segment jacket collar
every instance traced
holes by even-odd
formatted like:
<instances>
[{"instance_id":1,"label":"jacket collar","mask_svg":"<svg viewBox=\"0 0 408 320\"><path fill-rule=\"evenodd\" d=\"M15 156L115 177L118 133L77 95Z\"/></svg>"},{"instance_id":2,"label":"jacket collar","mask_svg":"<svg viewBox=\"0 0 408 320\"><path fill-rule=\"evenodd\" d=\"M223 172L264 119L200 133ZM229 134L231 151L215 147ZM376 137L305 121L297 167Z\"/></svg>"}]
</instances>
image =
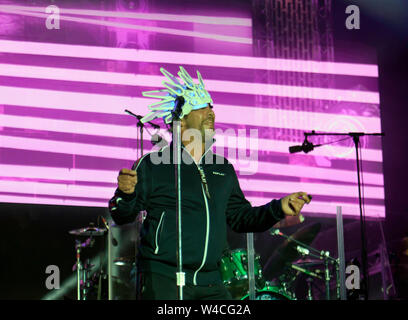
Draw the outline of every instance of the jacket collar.
<instances>
[{"instance_id":1,"label":"jacket collar","mask_svg":"<svg viewBox=\"0 0 408 320\"><path fill-rule=\"evenodd\" d=\"M211 142L212 143L206 143L204 152L199 161L199 162L195 164L201 164L201 162L209 152L211 155L213 154L211 148L212 150L212 147L216 141L217 140L213 138ZM195 161L194 159L190 153L186 148L182 142L181 141L181 146L184 151L185 152L192 158L195 163ZM170 145L170 149L173 150L174 147L173 140Z\"/></svg>"}]
</instances>

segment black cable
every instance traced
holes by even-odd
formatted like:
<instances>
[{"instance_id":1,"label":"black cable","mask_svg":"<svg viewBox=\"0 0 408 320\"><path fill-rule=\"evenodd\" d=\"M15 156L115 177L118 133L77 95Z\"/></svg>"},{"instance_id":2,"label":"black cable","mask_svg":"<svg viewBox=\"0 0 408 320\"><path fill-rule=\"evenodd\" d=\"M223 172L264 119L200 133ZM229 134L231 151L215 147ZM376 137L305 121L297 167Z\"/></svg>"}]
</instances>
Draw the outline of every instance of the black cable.
<instances>
[{"instance_id":1,"label":"black cable","mask_svg":"<svg viewBox=\"0 0 408 320\"><path fill-rule=\"evenodd\" d=\"M339 142L349 139L352 139L352 137L348 137L346 138L345 138L331 142L327 143L321 144L321 146L327 145Z\"/></svg>"},{"instance_id":2,"label":"black cable","mask_svg":"<svg viewBox=\"0 0 408 320\"><path fill-rule=\"evenodd\" d=\"M149 131L146 126L145 129L150 136L154 135L150 132ZM161 129L157 129L158 131Z\"/></svg>"}]
</instances>

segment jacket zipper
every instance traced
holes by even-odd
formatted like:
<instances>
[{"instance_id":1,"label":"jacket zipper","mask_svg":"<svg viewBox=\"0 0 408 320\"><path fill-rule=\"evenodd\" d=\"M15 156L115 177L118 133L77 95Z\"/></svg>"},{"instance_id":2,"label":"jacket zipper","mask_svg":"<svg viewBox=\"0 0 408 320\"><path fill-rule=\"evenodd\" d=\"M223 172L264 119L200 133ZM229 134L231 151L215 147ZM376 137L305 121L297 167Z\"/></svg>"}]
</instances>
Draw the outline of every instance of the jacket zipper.
<instances>
[{"instance_id":1,"label":"jacket zipper","mask_svg":"<svg viewBox=\"0 0 408 320\"><path fill-rule=\"evenodd\" d=\"M156 247L154 253L157 254L158 254L159 249L159 245L158 240L159 232L161 235L161 231L162 223L164 217L165 211L163 211L160 218L158 226L156 230L155 239L155 245Z\"/></svg>"},{"instance_id":2,"label":"jacket zipper","mask_svg":"<svg viewBox=\"0 0 408 320\"><path fill-rule=\"evenodd\" d=\"M205 264L207 256L208 250L209 232L210 226L209 215L209 211L207 197L204 190L203 183L201 183L202 192L204 199L206 210L206 237L205 242L204 253L202 262L200 266L194 273L193 280L193 285L197 285L196 277L197 277L198 272L202 269ZM203 158L210 149L210 147L201 157L198 165L195 161L193 157L194 164L195 163L200 175L200 170L199 165L201 162ZM185 149L188 154L192 157L190 153Z\"/></svg>"},{"instance_id":3,"label":"jacket zipper","mask_svg":"<svg viewBox=\"0 0 408 320\"><path fill-rule=\"evenodd\" d=\"M209 214L208 203L207 198L204 191L203 185L201 183L202 191L203 195L206 209L206 235L204 252L203 259L201 264L199 268L195 271L193 279L193 284L196 285L197 285L196 278L198 273L203 267L206 261L208 248L209 232L210 225L209 220Z\"/></svg>"}]
</instances>

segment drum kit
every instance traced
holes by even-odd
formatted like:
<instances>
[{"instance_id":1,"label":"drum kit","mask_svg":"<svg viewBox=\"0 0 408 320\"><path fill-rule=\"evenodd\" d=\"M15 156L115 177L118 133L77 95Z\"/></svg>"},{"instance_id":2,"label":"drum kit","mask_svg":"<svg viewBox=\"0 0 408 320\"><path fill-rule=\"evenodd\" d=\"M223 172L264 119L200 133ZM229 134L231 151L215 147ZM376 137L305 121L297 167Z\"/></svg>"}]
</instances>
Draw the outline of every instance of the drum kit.
<instances>
[{"instance_id":1,"label":"drum kit","mask_svg":"<svg viewBox=\"0 0 408 320\"><path fill-rule=\"evenodd\" d=\"M108 234L109 226L104 218L101 217L104 224L103 228L96 227L92 222L89 226L69 231L69 234L75 236L75 243L76 261L72 269L76 274L76 300L105 300L109 299L108 271L109 265L100 260L100 265L97 271L92 272L96 265L88 258L88 254L83 255L83 250L87 248L92 248L95 246L96 238L102 238ZM115 275L111 275L112 283L115 288L115 299L130 299L134 298L135 281L136 277L135 272L136 265L135 256L127 256L117 258L112 261L113 265L126 269L125 272L129 270L129 276L125 278L130 278L134 280L129 281L123 277ZM116 246L117 242L115 238L111 238L113 245Z\"/></svg>"},{"instance_id":2,"label":"drum kit","mask_svg":"<svg viewBox=\"0 0 408 320\"><path fill-rule=\"evenodd\" d=\"M268 260L264 267L262 267L259 255L255 255L254 261L255 295L255 300L298 300L295 293L295 285L300 275L306 275L305 285L306 291L306 296L301 298L307 300L315 300L319 298L313 292L313 286L318 288L313 282L318 281L324 284L326 291L324 299L330 299L330 280L335 278L337 291L335 298L339 299L339 289L338 260L331 257L328 251L319 251L309 246L314 240L320 229L320 224L315 224L301 228L290 236L285 235L278 229L271 229L270 235L280 237L285 239L283 243L275 250L273 255ZM247 250L243 249L234 249L225 253L221 260L220 268L223 282L235 300L249 300L249 286L248 259ZM264 270L268 270L271 279L267 280L264 274ZM335 269L335 277L330 273Z\"/></svg>"},{"instance_id":3,"label":"drum kit","mask_svg":"<svg viewBox=\"0 0 408 320\"><path fill-rule=\"evenodd\" d=\"M282 244L277 247L264 266L262 266L260 255L255 254L254 260L255 300L297 300L301 299L312 300L318 299L311 288L316 287L315 282L324 283L326 291L325 299L330 299L330 280L336 278L337 298L339 294L338 260L331 257L328 251L319 251L309 246L320 231L320 224L314 224L299 229L289 237L276 228L272 228L269 235L285 239ZM87 258L84 263L81 258L81 253L84 248L92 247L96 237L104 236L109 228L97 228L91 223L88 227L72 230L68 232L76 237L75 243L76 257L76 262L73 269L77 274L77 300L94 299L97 290L96 299L103 299L101 291L101 281L107 279L107 274L102 271L95 273L91 276L91 269L94 267ZM223 283L230 292L233 298L237 300L250 300L249 289L248 255L246 249L239 248L226 251L220 261L220 271ZM306 275L305 283L306 297L297 298L295 292L295 284L301 275ZM135 257L119 257L112 262L118 266L128 266L131 271L135 268ZM295 225L293 221L288 224L281 224L273 226L285 227ZM335 277L330 273L334 269L336 273ZM267 280L265 274L266 269L269 273Z\"/></svg>"},{"instance_id":4,"label":"drum kit","mask_svg":"<svg viewBox=\"0 0 408 320\"><path fill-rule=\"evenodd\" d=\"M90 259L86 259L85 263L81 257L83 249L93 247L95 242L95 237L104 236L107 230L106 228L96 228L93 223L90 223L88 227L86 227L69 231L69 234L76 236L75 242L76 262L72 270L77 272L77 283L76 287L77 291L77 300L88 300L92 294L96 282L99 284L97 298L101 299L101 280L107 278L102 271L91 276L91 270L95 265L91 264Z\"/></svg>"}]
</instances>

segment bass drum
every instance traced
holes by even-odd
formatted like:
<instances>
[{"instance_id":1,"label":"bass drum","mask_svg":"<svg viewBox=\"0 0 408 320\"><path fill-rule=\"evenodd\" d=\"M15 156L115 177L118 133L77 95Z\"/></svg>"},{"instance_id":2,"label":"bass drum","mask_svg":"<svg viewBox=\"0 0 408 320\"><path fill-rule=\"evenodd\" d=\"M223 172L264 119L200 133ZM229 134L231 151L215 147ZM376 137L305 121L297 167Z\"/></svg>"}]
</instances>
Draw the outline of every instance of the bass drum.
<instances>
[{"instance_id":1,"label":"bass drum","mask_svg":"<svg viewBox=\"0 0 408 320\"><path fill-rule=\"evenodd\" d=\"M260 290L256 290L255 292L256 300L296 300L294 296L290 293L281 288L282 287L268 285L264 288ZM249 294L247 294L240 300L249 300Z\"/></svg>"},{"instance_id":2,"label":"bass drum","mask_svg":"<svg viewBox=\"0 0 408 320\"><path fill-rule=\"evenodd\" d=\"M248 290L249 281L248 268L248 262L247 251L244 249L236 249L226 254L221 258L220 267L221 276L224 284L231 294L234 299L240 299ZM263 276L261 263L259 254L254 256L254 273L256 290L264 288L266 282Z\"/></svg>"}]
</instances>

